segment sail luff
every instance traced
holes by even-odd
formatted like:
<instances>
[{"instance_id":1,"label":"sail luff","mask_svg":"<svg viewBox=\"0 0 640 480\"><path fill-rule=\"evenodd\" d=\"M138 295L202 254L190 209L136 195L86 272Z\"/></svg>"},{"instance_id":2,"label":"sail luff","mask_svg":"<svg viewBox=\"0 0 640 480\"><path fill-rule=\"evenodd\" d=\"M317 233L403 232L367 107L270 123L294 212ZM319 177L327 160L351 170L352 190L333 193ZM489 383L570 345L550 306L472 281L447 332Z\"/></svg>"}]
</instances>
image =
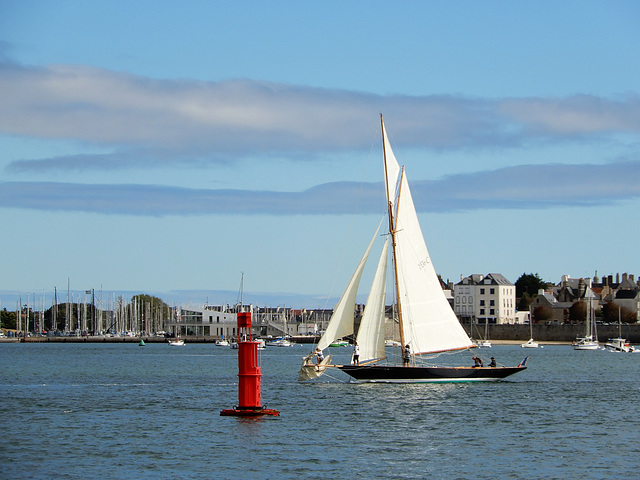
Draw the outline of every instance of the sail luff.
<instances>
[{"instance_id":1,"label":"sail luff","mask_svg":"<svg viewBox=\"0 0 640 480\"><path fill-rule=\"evenodd\" d=\"M362 273L376 237L377 237L382 221L381 221L373 237L370 242L366 251L355 270L329 321L327 328L318 343L317 347L323 350L336 340L354 332L354 315L357 292Z\"/></svg>"},{"instance_id":2,"label":"sail luff","mask_svg":"<svg viewBox=\"0 0 640 480\"><path fill-rule=\"evenodd\" d=\"M360 363L385 358L384 337L385 307L387 264L389 237L385 241L371 288L366 304L365 310L361 320L356 341L360 348Z\"/></svg>"}]
</instances>

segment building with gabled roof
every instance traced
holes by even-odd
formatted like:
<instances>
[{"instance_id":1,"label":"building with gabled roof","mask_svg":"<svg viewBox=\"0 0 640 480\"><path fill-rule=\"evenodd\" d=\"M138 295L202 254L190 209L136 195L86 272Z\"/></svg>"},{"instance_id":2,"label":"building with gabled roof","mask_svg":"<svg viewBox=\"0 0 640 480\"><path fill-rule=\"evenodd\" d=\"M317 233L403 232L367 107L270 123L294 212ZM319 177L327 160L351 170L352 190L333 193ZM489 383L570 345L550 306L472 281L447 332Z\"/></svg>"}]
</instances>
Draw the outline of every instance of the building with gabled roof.
<instances>
[{"instance_id":1,"label":"building with gabled roof","mask_svg":"<svg viewBox=\"0 0 640 480\"><path fill-rule=\"evenodd\" d=\"M503 324L508 323L515 323L516 319L515 310L515 285L508 280L503 275L496 273L490 273L486 275L473 274L463 278L454 287L454 310L459 319L466 322Z\"/></svg>"}]
</instances>

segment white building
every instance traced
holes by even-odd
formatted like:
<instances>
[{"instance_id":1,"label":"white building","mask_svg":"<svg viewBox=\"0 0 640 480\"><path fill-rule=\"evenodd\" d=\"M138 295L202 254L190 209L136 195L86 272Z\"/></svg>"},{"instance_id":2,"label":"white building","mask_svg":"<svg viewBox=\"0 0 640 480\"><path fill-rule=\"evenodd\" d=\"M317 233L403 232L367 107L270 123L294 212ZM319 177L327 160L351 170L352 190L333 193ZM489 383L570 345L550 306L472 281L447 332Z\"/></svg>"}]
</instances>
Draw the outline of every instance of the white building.
<instances>
[{"instance_id":1,"label":"white building","mask_svg":"<svg viewBox=\"0 0 640 480\"><path fill-rule=\"evenodd\" d=\"M477 273L464 278L454 286L454 311L461 320L471 321L482 324L486 322L498 324L515 323L516 319L515 311L516 299L516 287L501 274L491 273L484 276Z\"/></svg>"},{"instance_id":2,"label":"white building","mask_svg":"<svg viewBox=\"0 0 640 480\"><path fill-rule=\"evenodd\" d=\"M231 338L235 337L237 328L237 318L235 309L225 306L220 306L206 305L202 307L182 307L176 313L176 321L169 325L169 330L175 334L222 338Z\"/></svg>"},{"instance_id":3,"label":"white building","mask_svg":"<svg viewBox=\"0 0 640 480\"><path fill-rule=\"evenodd\" d=\"M175 335L187 336L210 337L217 339L232 339L237 337L237 311L252 312L252 330L254 335L266 337L270 335L277 336L285 334L290 335L297 333L297 323L291 309L281 308L259 308L252 305L237 306L221 305L206 305L202 307L186 307L176 308L173 320L166 323L166 330Z\"/></svg>"}]
</instances>

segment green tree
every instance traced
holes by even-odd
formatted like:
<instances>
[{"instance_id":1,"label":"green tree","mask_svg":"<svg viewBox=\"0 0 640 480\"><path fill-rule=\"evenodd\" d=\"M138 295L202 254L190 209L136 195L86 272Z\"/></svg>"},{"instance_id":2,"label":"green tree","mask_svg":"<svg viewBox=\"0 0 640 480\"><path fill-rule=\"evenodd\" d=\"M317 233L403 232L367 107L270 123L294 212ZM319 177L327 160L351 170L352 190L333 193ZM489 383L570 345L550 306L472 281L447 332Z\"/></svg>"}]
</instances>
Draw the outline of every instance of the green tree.
<instances>
[{"instance_id":1,"label":"green tree","mask_svg":"<svg viewBox=\"0 0 640 480\"><path fill-rule=\"evenodd\" d=\"M534 274L530 273L529 274L523 273L518 279L515 283L516 289L516 297L521 299L526 292L531 298L535 297L540 289L546 288L547 283L539 277L538 273Z\"/></svg>"},{"instance_id":2,"label":"green tree","mask_svg":"<svg viewBox=\"0 0 640 480\"><path fill-rule=\"evenodd\" d=\"M531 303L536 296L539 290L546 288L546 283L536 274L528 273L530 274L523 273L515 283L516 291L517 307L518 311L527 311Z\"/></svg>"},{"instance_id":3,"label":"green tree","mask_svg":"<svg viewBox=\"0 0 640 480\"><path fill-rule=\"evenodd\" d=\"M8 311L5 307L0 313L0 317L1 327L5 329L16 329L16 313Z\"/></svg>"}]
</instances>

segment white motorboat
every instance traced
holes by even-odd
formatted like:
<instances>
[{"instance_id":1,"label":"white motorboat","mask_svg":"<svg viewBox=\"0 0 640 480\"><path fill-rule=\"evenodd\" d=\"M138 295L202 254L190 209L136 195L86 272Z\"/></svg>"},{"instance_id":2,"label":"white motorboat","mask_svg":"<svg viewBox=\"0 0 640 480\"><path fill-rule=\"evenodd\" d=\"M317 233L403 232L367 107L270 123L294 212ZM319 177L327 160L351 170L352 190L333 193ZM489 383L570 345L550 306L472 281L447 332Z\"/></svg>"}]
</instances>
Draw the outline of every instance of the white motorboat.
<instances>
[{"instance_id":1,"label":"white motorboat","mask_svg":"<svg viewBox=\"0 0 640 480\"><path fill-rule=\"evenodd\" d=\"M629 353L635 351L635 348L628 342L623 338L620 337L616 338L612 338L605 344L605 348L610 351L619 352L624 352Z\"/></svg>"},{"instance_id":2,"label":"white motorboat","mask_svg":"<svg viewBox=\"0 0 640 480\"><path fill-rule=\"evenodd\" d=\"M169 340L168 344L171 346L184 346L185 344L184 340L179 338L175 340Z\"/></svg>"},{"instance_id":3,"label":"white motorboat","mask_svg":"<svg viewBox=\"0 0 640 480\"><path fill-rule=\"evenodd\" d=\"M288 339L281 337L282 338L277 338L270 341L266 343L266 346L288 347L292 347L294 345Z\"/></svg>"},{"instance_id":4,"label":"white motorboat","mask_svg":"<svg viewBox=\"0 0 640 480\"><path fill-rule=\"evenodd\" d=\"M229 342L227 340L223 339L219 340L218 339L215 343L216 346L229 346Z\"/></svg>"},{"instance_id":5,"label":"white motorboat","mask_svg":"<svg viewBox=\"0 0 640 480\"><path fill-rule=\"evenodd\" d=\"M624 352L629 353L635 351L635 348L630 345L625 339L621 337L622 329L621 312L621 308L618 308L618 314L619 338L610 338L605 345L605 349L616 352Z\"/></svg>"}]
</instances>

